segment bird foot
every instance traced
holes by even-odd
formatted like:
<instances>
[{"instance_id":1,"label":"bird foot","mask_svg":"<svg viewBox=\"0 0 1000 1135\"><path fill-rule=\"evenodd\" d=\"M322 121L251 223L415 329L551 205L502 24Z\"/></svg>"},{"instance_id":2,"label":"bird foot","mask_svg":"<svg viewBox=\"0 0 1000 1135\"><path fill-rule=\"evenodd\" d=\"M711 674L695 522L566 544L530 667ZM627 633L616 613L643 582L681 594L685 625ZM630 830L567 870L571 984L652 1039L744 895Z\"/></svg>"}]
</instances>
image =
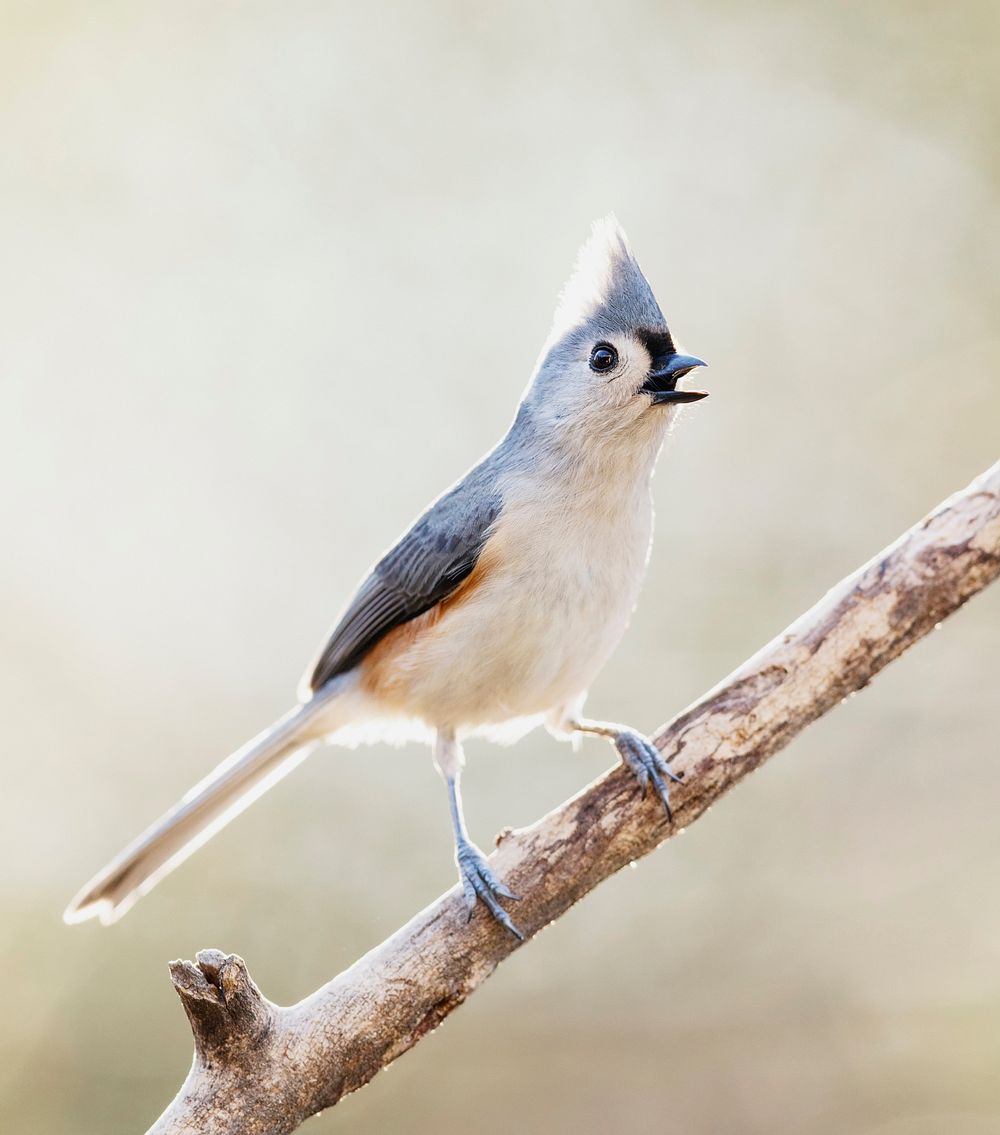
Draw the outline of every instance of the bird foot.
<instances>
[{"instance_id":1,"label":"bird foot","mask_svg":"<svg viewBox=\"0 0 1000 1135\"><path fill-rule=\"evenodd\" d=\"M499 904L498 897L519 901L520 897L498 880L487 864L485 857L477 847L467 841L462 841L457 845L456 856L462 886L466 900L469 920L471 920L478 900L482 901L494 919L502 925L521 942L525 936L513 923L508 914Z\"/></svg>"},{"instance_id":2,"label":"bird foot","mask_svg":"<svg viewBox=\"0 0 1000 1135\"><path fill-rule=\"evenodd\" d=\"M672 822L673 818L669 800L669 791L665 780L681 783L682 778L671 770L661 754L649 739L636 731L628 729L623 729L614 736L614 744L624 764L632 771L639 783L645 798L650 783L652 783L664 807L668 820Z\"/></svg>"}]
</instances>

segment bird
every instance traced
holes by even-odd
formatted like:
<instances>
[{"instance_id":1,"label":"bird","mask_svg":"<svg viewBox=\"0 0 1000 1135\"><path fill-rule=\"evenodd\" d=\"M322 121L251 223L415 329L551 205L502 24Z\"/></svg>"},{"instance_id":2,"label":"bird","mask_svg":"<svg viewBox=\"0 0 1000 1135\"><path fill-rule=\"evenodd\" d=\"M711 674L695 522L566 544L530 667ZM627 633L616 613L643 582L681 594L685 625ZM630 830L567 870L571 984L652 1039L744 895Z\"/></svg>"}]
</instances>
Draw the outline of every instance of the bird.
<instances>
[{"instance_id":1,"label":"bird","mask_svg":"<svg viewBox=\"0 0 1000 1135\"><path fill-rule=\"evenodd\" d=\"M557 303L553 322L509 429L496 446L433 503L368 571L300 682L296 706L220 764L81 889L64 912L65 922L116 921L153 886L325 741L347 745L382 739L427 741L447 789L458 873L470 920L480 903L508 933L524 938L504 904L520 898L496 876L467 830L461 795L464 740L475 735L510 743L541 724L561 740L596 734L611 743L645 795L652 784L670 820L669 783L680 779L648 738L632 727L583 716L586 691L618 644L636 603L650 554L653 519L651 483L655 463L679 406L706 398L706 391L678 388L679 381L705 362L680 351L620 223L611 215L595 222Z\"/></svg>"}]
</instances>

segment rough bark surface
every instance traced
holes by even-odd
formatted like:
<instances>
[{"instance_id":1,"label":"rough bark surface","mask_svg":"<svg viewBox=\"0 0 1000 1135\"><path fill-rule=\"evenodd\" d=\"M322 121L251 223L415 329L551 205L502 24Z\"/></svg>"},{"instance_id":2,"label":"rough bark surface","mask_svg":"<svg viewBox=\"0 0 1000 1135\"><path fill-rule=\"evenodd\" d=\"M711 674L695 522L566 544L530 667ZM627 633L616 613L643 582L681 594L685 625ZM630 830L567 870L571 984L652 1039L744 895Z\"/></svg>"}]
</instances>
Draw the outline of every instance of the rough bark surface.
<instances>
[{"instance_id":1,"label":"rough bark surface","mask_svg":"<svg viewBox=\"0 0 1000 1135\"><path fill-rule=\"evenodd\" d=\"M675 825L669 826L654 793L643 801L630 774L617 767L527 829L502 833L490 865L524 899L517 907L517 923L529 938L605 879L694 821L721 795L788 742L805 726L850 694L1000 574L1000 462L827 594L810 610L720 684L658 732L655 741L686 778L673 794ZM446 1018L519 944L480 909L467 924L464 901L457 886L317 992L292 1007L278 1007L261 996L240 957L206 949L192 962L173 962L170 972L195 1034L195 1061L180 1092L151 1130L158 1135L281 1135L364 1084Z\"/></svg>"}]
</instances>

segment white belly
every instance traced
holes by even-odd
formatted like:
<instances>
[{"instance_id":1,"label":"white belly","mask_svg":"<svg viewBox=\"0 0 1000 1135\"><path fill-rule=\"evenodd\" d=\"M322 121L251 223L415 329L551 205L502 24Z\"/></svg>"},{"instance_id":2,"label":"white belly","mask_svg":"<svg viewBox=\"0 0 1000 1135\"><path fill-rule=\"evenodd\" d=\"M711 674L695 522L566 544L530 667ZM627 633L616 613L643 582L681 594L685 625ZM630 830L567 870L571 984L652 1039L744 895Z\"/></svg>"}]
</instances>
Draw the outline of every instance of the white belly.
<instances>
[{"instance_id":1,"label":"white belly","mask_svg":"<svg viewBox=\"0 0 1000 1135\"><path fill-rule=\"evenodd\" d=\"M653 516L647 487L637 485L636 492L613 507L601 496L590 504L576 499L561 511L528 499L506 507L471 580L467 596L460 595L439 620L418 636L395 664L394 709L434 727L450 726L466 732L544 713L585 691L619 641L635 603L648 555Z\"/></svg>"}]
</instances>

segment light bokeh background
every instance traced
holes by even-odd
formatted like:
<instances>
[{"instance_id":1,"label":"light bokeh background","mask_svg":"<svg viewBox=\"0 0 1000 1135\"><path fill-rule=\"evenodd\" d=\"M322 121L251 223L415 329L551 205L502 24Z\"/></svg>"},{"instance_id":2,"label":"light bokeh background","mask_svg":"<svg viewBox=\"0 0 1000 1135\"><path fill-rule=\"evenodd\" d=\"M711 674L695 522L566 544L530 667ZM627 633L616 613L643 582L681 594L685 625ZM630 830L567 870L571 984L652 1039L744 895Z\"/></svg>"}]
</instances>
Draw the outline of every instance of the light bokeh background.
<instances>
[{"instance_id":1,"label":"light bokeh background","mask_svg":"<svg viewBox=\"0 0 1000 1135\"><path fill-rule=\"evenodd\" d=\"M4 721L0 899L0 1128L49 1135L141 1132L167 1102L189 1065L189 1032L166 977L165 960L209 945L243 953L266 994L285 1003L308 993L453 883L445 794L421 749L320 753L111 929L61 926L59 912L79 884L219 759L288 706L301 669L370 559L503 432L547 328L555 296L593 217L617 210L683 344L710 361L711 400L686 412L657 473L658 539L642 601L625 641L592 692L592 710L650 729L677 712L921 514L997 458L1000 438L1000 159L997 148L999 10L995 4L708 2L588 4L0 3L0 524L0 679ZM603 887L514 958L446 1025L363 1091L306 1127L309 1132L622 1132L975 1135L1000 1132L1000 744L1000 589L971 605L658 854ZM466 804L476 839L531 821L611 763L599 741L578 755L538 734L507 750L471 745Z\"/></svg>"}]
</instances>

